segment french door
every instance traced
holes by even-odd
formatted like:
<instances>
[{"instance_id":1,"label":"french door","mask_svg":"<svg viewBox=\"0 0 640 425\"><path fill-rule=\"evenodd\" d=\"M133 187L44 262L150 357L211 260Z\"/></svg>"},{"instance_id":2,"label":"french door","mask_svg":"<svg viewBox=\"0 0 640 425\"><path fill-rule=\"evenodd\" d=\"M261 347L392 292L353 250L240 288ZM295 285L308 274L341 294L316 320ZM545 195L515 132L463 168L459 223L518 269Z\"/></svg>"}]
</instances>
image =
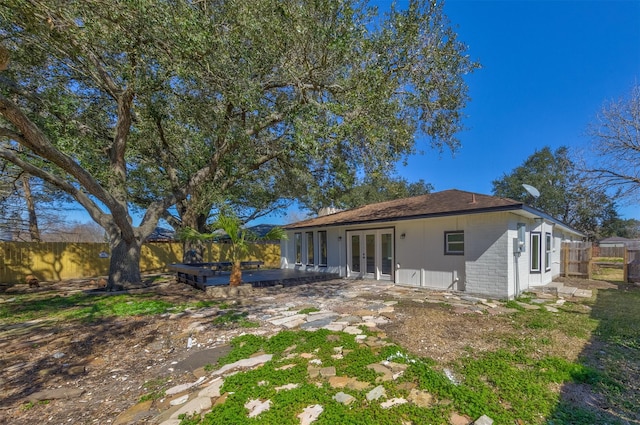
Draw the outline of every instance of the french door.
<instances>
[{"instance_id":1,"label":"french door","mask_svg":"<svg viewBox=\"0 0 640 425\"><path fill-rule=\"evenodd\" d=\"M371 229L373 230L351 231L347 231L347 264L349 277L359 277L380 280L392 280L394 258L393 245L393 229Z\"/></svg>"}]
</instances>

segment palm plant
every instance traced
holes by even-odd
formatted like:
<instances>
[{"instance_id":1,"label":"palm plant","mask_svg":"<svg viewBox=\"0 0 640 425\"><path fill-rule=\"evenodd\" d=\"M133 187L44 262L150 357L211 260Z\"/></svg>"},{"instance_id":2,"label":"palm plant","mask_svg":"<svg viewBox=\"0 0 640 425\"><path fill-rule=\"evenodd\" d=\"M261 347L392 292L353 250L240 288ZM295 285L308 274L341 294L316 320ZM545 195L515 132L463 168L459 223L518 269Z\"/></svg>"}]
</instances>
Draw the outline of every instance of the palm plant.
<instances>
[{"instance_id":1,"label":"palm plant","mask_svg":"<svg viewBox=\"0 0 640 425\"><path fill-rule=\"evenodd\" d=\"M232 267L229 286L239 286L242 281L242 277L241 262L245 259L249 252L250 244L254 242L276 240L282 239L286 237L284 230L278 227L272 228L268 233L261 237L246 229L238 216L232 213L220 213L216 221L210 227L224 231L227 235L231 244L228 254ZM215 233L200 233L193 229L188 227L181 231L180 236L181 240L200 241L220 239L220 234Z\"/></svg>"}]
</instances>

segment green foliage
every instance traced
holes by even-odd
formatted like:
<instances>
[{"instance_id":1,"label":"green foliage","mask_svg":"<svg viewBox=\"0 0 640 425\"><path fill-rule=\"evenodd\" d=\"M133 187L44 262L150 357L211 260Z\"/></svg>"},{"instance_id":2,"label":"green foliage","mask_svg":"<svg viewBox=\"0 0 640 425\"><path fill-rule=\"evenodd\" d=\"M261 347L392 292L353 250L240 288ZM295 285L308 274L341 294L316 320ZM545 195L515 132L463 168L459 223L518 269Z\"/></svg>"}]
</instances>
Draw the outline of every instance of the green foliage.
<instances>
[{"instance_id":1,"label":"green foliage","mask_svg":"<svg viewBox=\"0 0 640 425\"><path fill-rule=\"evenodd\" d=\"M111 273L111 277L129 283L139 276L133 263L139 244L151 233L167 210L178 212L170 224L203 231L211 208L230 207L251 210L250 216L259 215L281 200L293 200L311 192L318 203L327 205L336 190L350 187L359 175L387 174L398 161L415 150L415 141L424 137L436 149L458 149L457 132L462 129L462 111L468 99L464 76L477 68L444 15L442 3L416 0L403 10L394 7L387 15L378 17L375 7L359 1L322 2L229 0L207 7L205 3L142 1L109 3L109 14L103 14L105 3L95 0L51 4L45 1L7 0L0 5L0 31L11 62L0 83L0 157L71 195L108 233L112 245L125 240L129 256L112 260L112 268L124 268L128 273ZM134 206L143 217L139 227L133 227L130 212ZM20 144L26 152L16 156Z\"/></svg>"},{"instance_id":2,"label":"green foliage","mask_svg":"<svg viewBox=\"0 0 640 425\"><path fill-rule=\"evenodd\" d=\"M16 302L0 304L0 319L4 323L17 323L29 320L44 318L52 320L72 320L93 321L111 317L125 317L129 316L162 314L170 310L183 310L196 304L184 304L177 306L167 301L152 299L150 294L122 295L93 295L78 293L67 296L53 295L49 293L42 295L28 295L20 296Z\"/></svg>"},{"instance_id":3,"label":"green foliage","mask_svg":"<svg viewBox=\"0 0 640 425\"><path fill-rule=\"evenodd\" d=\"M246 319L248 312L240 312L232 310L229 310L218 316L214 319L212 323L216 326L222 327L236 324L241 327L248 328L252 328L259 327L259 323L252 321Z\"/></svg>"},{"instance_id":4,"label":"green foliage","mask_svg":"<svg viewBox=\"0 0 640 425\"><path fill-rule=\"evenodd\" d=\"M307 314L320 311L321 310L315 307L309 307L298 311L298 314Z\"/></svg>"}]
</instances>

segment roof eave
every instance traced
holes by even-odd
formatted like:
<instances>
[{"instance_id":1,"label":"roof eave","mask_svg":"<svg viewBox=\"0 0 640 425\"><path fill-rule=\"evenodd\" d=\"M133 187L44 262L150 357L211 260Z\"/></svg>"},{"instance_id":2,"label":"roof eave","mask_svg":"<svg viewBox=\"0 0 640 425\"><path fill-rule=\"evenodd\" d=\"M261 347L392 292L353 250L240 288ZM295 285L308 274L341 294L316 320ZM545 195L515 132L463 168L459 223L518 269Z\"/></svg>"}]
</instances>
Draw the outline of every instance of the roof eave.
<instances>
[{"instance_id":1,"label":"roof eave","mask_svg":"<svg viewBox=\"0 0 640 425\"><path fill-rule=\"evenodd\" d=\"M488 207L469 210L460 210L423 214L418 214L406 216L364 220L351 220L319 225L312 225L296 226L292 227L288 226L283 227L284 230L293 230L315 228L319 228L343 226L358 225L373 223L384 223L429 218L433 218L450 216L475 214L491 212L503 212L523 209L524 205L522 204L513 204L494 207Z\"/></svg>"}]
</instances>

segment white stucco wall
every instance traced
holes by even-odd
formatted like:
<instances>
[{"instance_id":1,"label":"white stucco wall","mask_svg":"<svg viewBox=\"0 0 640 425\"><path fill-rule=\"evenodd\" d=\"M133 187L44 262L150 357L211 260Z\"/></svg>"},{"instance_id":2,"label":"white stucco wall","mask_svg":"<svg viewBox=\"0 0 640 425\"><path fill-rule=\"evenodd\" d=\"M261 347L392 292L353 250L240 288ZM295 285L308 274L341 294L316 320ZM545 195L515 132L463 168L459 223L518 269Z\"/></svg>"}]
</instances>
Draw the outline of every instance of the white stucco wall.
<instances>
[{"instance_id":1,"label":"white stucco wall","mask_svg":"<svg viewBox=\"0 0 640 425\"><path fill-rule=\"evenodd\" d=\"M297 231L302 234L302 264L295 264L295 231L288 231L288 240L282 242L282 267L335 273L347 277L347 231L387 228L393 229L394 239L394 273L392 280L397 284L444 290L462 291L497 299L509 299L533 287L550 283L560 272L561 241L570 237L551 223L537 221L512 212L492 212L457 216L410 220L384 223L378 225L329 227L320 229L304 229ZM328 257L327 266L317 266L318 252L316 248L316 264L312 266L306 264L306 232L313 230L317 244L317 230L327 231ZM445 231L464 231L465 255L445 255ZM540 255L541 269L539 273L531 271L531 231L541 233ZM518 223L525 223L525 252L514 256L514 241L518 236ZM551 233L553 242L550 271L545 268L545 251L546 233Z\"/></svg>"}]
</instances>

